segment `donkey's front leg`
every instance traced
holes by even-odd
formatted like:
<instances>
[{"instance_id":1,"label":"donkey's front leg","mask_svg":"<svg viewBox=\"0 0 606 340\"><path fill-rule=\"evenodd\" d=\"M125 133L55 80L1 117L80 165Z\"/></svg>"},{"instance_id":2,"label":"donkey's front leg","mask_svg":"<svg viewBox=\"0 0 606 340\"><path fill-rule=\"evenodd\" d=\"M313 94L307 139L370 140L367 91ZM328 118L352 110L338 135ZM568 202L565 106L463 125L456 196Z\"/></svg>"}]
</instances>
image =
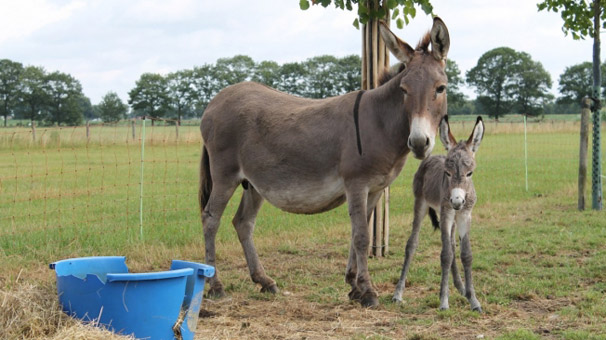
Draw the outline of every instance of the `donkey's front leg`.
<instances>
[{"instance_id":1,"label":"donkey's front leg","mask_svg":"<svg viewBox=\"0 0 606 340\"><path fill-rule=\"evenodd\" d=\"M357 271L355 283L361 304L365 307L374 307L378 305L378 295L372 286L368 269L367 256L368 258L369 237L367 211L367 202L369 198L366 190L347 190L347 196L349 212L352 225L352 244L354 249ZM350 275L353 264L347 267ZM350 260L354 257L350 255Z\"/></svg>"},{"instance_id":2,"label":"donkey's front leg","mask_svg":"<svg viewBox=\"0 0 606 340\"><path fill-rule=\"evenodd\" d=\"M472 279L472 261L473 257L472 255L469 231L471 222L471 211L460 218L456 219L459 226L459 231L461 238L461 259L464 268L466 297L470 303L472 310L475 311L482 312L481 306L475 294Z\"/></svg>"},{"instance_id":3,"label":"donkey's front leg","mask_svg":"<svg viewBox=\"0 0 606 340\"><path fill-rule=\"evenodd\" d=\"M454 211L444 206L442 208L440 225L442 246L441 259L441 267L442 271L440 291L440 310L444 310L449 309L449 287L448 283L450 270L454 257L450 234L453 230L454 216Z\"/></svg>"}]
</instances>

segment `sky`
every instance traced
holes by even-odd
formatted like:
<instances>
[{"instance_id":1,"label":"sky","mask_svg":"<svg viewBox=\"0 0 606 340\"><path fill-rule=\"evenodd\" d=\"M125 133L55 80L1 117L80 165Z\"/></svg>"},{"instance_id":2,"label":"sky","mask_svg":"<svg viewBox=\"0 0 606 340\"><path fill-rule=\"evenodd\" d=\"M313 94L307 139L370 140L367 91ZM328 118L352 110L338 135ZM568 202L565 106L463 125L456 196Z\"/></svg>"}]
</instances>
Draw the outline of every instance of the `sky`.
<instances>
[{"instance_id":1,"label":"sky","mask_svg":"<svg viewBox=\"0 0 606 340\"><path fill-rule=\"evenodd\" d=\"M0 0L0 59L6 58L27 65L43 66L48 72L59 71L70 74L81 82L84 94L96 105L108 91L115 91L126 103L128 94L141 74L148 72L165 74L201 65L214 63L217 59L242 54L252 57L255 61L272 60L281 63L302 61L318 55L333 55L339 57L361 53L361 32L352 25L357 14L329 7L313 6L307 11L300 10L297 0L126 0ZM553 81L552 92L557 95L557 80L566 67L592 59L592 40L576 41L561 31L562 21L558 13L537 11L536 0L432 0L435 14L441 17L449 29L451 45L448 57L457 63L463 74L474 66L481 55L494 48L505 46L528 53L550 73ZM414 46L431 25L433 20L419 9L415 18L401 30L392 25L392 30L403 40ZM473 91L466 88L465 93L473 97Z\"/></svg>"}]
</instances>

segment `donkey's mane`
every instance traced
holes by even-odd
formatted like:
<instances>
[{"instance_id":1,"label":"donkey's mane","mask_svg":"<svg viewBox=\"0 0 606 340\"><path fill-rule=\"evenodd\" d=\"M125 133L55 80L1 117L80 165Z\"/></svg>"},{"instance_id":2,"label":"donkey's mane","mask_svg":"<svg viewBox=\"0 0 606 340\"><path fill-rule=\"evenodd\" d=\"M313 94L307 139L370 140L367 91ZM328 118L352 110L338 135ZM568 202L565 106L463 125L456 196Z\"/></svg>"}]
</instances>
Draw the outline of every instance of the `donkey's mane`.
<instances>
[{"instance_id":1,"label":"donkey's mane","mask_svg":"<svg viewBox=\"0 0 606 340\"><path fill-rule=\"evenodd\" d=\"M386 83L394 77L405 69L405 64L399 63L390 68L384 70L382 74L379 77L379 86L380 86ZM431 41L431 36L429 30L421 39L416 46L415 51L418 51L422 53L427 53L429 52L428 48Z\"/></svg>"}]
</instances>

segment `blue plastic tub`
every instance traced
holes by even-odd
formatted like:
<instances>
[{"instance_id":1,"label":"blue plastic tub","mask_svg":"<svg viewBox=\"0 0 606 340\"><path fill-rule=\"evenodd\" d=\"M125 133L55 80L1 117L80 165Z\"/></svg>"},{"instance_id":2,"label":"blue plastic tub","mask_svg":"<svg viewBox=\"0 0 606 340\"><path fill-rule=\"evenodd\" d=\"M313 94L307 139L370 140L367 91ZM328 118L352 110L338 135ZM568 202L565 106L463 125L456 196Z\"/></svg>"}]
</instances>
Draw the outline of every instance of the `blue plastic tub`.
<instances>
[{"instance_id":1,"label":"blue plastic tub","mask_svg":"<svg viewBox=\"0 0 606 340\"><path fill-rule=\"evenodd\" d=\"M105 328L117 333L153 340L192 340L196 329L199 311L204 289L205 278L214 276L214 267L198 263L174 260L169 271L146 273L129 273L123 255L110 257L88 257L68 259L52 263L49 267L56 271L59 300L64 312L72 316Z\"/></svg>"}]
</instances>

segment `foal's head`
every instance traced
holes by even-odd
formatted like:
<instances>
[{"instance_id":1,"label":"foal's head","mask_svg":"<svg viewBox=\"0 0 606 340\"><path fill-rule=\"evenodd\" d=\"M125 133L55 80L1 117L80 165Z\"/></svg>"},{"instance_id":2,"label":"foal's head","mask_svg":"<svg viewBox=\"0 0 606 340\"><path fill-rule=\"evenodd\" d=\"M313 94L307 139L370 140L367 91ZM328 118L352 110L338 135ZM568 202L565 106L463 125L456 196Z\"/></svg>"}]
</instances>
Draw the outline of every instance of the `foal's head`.
<instances>
[{"instance_id":1,"label":"foal's head","mask_svg":"<svg viewBox=\"0 0 606 340\"><path fill-rule=\"evenodd\" d=\"M417 159L423 159L430 155L434 146L436 131L441 120L446 115L447 101L446 97L447 79L445 71L446 59L450 44L449 33L443 21L435 16L431 31L426 34L415 49L397 37L382 23L380 31L387 47L402 64L400 68L404 74L399 85L403 93L404 107L404 113L408 118L410 134L408 138L407 145Z\"/></svg>"},{"instance_id":2,"label":"foal's head","mask_svg":"<svg viewBox=\"0 0 606 340\"><path fill-rule=\"evenodd\" d=\"M457 143L450 130L448 120L448 116L445 116L440 123L440 138L448 152L445 161L445 171L444 175L448 184L449 201L453 209L458 210L462 208L465 204L467 196L473 189L472 175L476 166L475 157L475 153L478 149L484 134L484 125L481 117L478 116L476 123L472 132L467 141L461 141Z\"/></svg>"}]
</instances>

